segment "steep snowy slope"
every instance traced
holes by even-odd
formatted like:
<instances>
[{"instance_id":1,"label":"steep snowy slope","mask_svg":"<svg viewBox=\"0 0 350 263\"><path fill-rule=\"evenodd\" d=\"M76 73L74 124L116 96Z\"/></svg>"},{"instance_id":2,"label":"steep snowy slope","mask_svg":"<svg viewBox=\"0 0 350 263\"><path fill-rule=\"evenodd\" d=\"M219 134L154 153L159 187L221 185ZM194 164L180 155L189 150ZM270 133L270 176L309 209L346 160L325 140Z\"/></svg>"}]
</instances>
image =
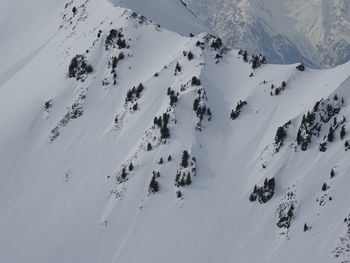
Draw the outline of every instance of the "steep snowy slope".
<instances>
[{"instance_id":1,"label":"steep snowy slope","mask_svg":"<svg viewBox=\"0 0 350 263\"><path fill-rule=\"evenodd\" d=\"M30 1L25 1L21 4L13 4L13 1L7 0L1 0L0 19L0 33L1 37L0 42L0 52L1 56L0 65L0 84L2 84L14 75L14 73L27 64L50 39L57 33L59 20L60 8L62 8L62 3L55 1L36 0ZM37 12L40 7L48 12Z\"/></svg>"},{"instance_id":2,"label":"steep snowy slope","mask_svg":"<svg viewBox=\"0 0 350 263\"><path fill-rule=\"evenodd\" d=\"M199 1L186 0L190 8L229 44L236 48L245 48L252 52L263 53L267 56L269 60L278 63L293 63L301 59L307 63L316 67L328 67L344 63L350 59L350 5L349 1L343 0L328 1L322 0L249 0L242 1L234 0Z\"/></svg>"},{"instance_id":3,"label":"steep snowy slope","mask_svg":"<svg viewBox=\"0 0 350 263\"><path fill-rule=\"evenodd\" d=\"M350 260L347 248L350 244L349 227L348 190L350 166L348 121L350 113L350 63L328 70L304 69L297 64L284 66L263 64L263 57L253 57L240 51L226 49L217 38L204 34L186 37L162 28L134 12L115 5L108 1L73 1L60 8L53 4L40 6L47 15L43 31L36 30L38 45L32 44L24 51L7 43L1 54L15 54L17 60L27 57L25 61L12 69L6 80L0 84L0 258L3 263L38 262L109 262L340 262ZM30 40L32 23L40 23L41 18L37 17L19 28L19 35L25 33ZM8 71L7 65L1 63L0 72Z\"/></svg>"},{"instance_id":4,"label":"steep snowy slope","mask_svg":"<svg viewBox=\"0 0 350 263\"><path fill-rule=\"evenodd\" d=\"M122 7L131 9L136 12L138 12L143 15L150 19L156 23L167 29L181 34L188 35L191 33L196 34L204 32L209 32L210 29L198 20L185 6L184 2L181 0L150 0L146 1L142 0L110 0L115 4Z\"/></svg>"}]
</instances>

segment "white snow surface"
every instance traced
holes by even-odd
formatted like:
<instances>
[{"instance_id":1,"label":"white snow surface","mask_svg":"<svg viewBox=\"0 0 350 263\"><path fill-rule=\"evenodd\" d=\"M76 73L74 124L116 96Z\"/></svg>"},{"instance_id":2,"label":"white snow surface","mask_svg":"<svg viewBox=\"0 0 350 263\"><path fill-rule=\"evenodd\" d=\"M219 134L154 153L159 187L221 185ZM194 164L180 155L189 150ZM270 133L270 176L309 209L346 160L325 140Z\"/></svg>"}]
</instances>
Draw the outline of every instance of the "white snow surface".
<instances>
[{"instance_id":1,"label":"white snow surface","mask_svg":"<svg viewBox=\"0 0 350 263\"><path fill-rule=\"evenodd\" d=\"M204 32L209 33L210 29L206 26L189 11L181 0L114 0L109 0L119 6L130 9L141 14L145 16L149 19L159 24L163 27L171 31L173 31L183 35L196 34Z\"/></svg>"},{"instance_id":2,"label":"white snow surface","mask_svg":"<svg viewBox=\"0 0 350 263\"><path fill-rule=\"evenodd\" d=\"M322 125L319 137L313 136L307 150L303 152L295 141L303 115L312 110L317 100L326 99L342 107L336 115L338 124L345 115L344 127L348 130L350 115L350 62L328 70L297 70L296 65L277 65L265 64L253 71L250 63L244 63L237 50L215 49L210 46L215 38L203 33L192 37L179 35L187 30L175 30L179 25L164 26L177 32L160 27L129 10L107 1L73 0L66 5L53 0L12 1L1 0L0 48L2 58L0 65L0 263L60 263L221 262L261 262L268 263L321 262L349 262L350 231L343 219L349 216L348 198L350 179L350 150L345 151L344 142L350 140L349 131L342 140L339 135L340 127L335 131L333 141L328 143L326 153L318 149L334 119ZM268 203L250 202L249 197L255 185L261 186L267 177L276 179L275 193ZM84 54L87 63L92 65L93 72L82 77L84 81L69 78L68 70L72 59L76 54ZM196 129L198 118L192 107L199 91L203 95L200 104L210 108L213 117L204 116L200 131ZM154 124L154 117L169 113L170 139L161 140L159 130ZM290 229L277 227L281 205L294 205ZM106 48L105 43L113 28L122 33L127 46ZM144 89L137 101L137 111L130 109L136 102L124 104L128 90L143 83ZM174 186L177 169L192 174L192 184L181 187ZM289 122L282 148L276 151L275 138L277 128ZM148 192L153 171L159 171L159 192ZM230 114L240 100L247 101L238 118L231 120ZM190 169L179 168L184 150L190 154ZM167 92L169 87L178 94L178 102L170 107ZM122 52L125 57L117 62L115 84L111 66L114 57ZM169 0L164 2L164 13L177 17L167 8L182 7ZM284 80L287 87L278 95L270 96L272 84L279 88ZM201 80L199 87L190 83L194 76ZM126 180L119 179L124 166L127 171ZM130 1L128 7L144 7ZM192 61L185 56L190 50L193 55ZM181 71L174 74L177 63L181 66ZM310 229L304 233L303 227L306 222ZM132 171L127 170L131 161L134 167ZM147 151L147 143L152 144L152 150ZM183 195L179 199L176 194L179 189ZM331 169L335 170L335 176L330 178ZM322 190L324 182L329 188Z\"/></svg>"}]
</instances>

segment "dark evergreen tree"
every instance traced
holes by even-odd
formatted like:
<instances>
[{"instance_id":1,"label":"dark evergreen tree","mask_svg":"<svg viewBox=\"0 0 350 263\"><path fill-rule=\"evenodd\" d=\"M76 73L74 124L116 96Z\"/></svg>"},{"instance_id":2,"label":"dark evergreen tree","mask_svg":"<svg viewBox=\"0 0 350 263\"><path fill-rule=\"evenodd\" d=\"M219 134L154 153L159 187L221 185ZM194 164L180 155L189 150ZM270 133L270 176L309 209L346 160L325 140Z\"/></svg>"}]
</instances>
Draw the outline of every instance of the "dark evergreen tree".
<instances>
[{"instance_id":1,"label":"dark evergreen tree","mask_svg":"<svg viewBox=\"0 0 350 263\"><path fill-rule=\"evenodd\" d=\"M140 83L136 89L136 97L139 98L140 98L141 94L144 89L144 87L142 83Z\"/></svg>"},{"instance_id":2,"label":"dark evergreen tree","mask_svg":"<svg viewBox=\"0 0 350 263\"><path fill-rule=\"evenodd\" d=\"M171 155L168 156L168 161L170 162L172 159Z\"/></svg>"},{"instance_id":3,"label":"dark evergreen tree","mask_svg":"<svg viewBox=\"0 0 350 263\"><path fill-rule=\"evenodd\" d=\"M148 143L147 146L147 151L151 151L152 150L152 146L151 143Z\"/></svg>"},{"instance_id":4,"label":"dark evergreen tree","mask_svg":"<svg viewBox=\"0 0 350 263\"><path fill-rule=\"evenodd\" d=\"M343 140L346 134L345 126L342 126L340 133L340 137L342 141Z\"/></svg>"},{"instance_id":5,"label":"dark evergreen tree","mask_svg":"<svg viewBox=\"0 0 350 263\"><path fill-rule=\"evenodd\" d=\"M276 181L275 183L275 178L272 178L268 180L267 184L267 188L273 190L275 189Z\"/></svg>"},{"instance_id":6,"label":"dark evergreen tree","mask_svg":"<svg viewBox=\"0 0 350 263\"><path fill-rule=\"evenodd\" d=\"M330 142L332 142L334 138L334 131L332 127L330 127L329 132L327 136L327 140Z\"/></svg>"},{"instance_id":7,"label":"dark evergreen tree","mask_svg":"<svg viewBox=\"0 0 350 263\"><path fill-rule=\"evenodd\" d=\"M294 216L293 209L294 211L294 206L292 203L288 211L287 215L290 219L291 218Z\"/></svg>"},{"instance_id":8,"label":"dark evergreen tree","mask_svg":"<svg viewBox=\"0 0 350 263\"><path fill-rule=\"evenodd\" d=\"M125 180L127 176L126 168L123 168L122 170L121 177L124 181Z\"/></svg>"},{"instance_id":9,"label":"dark evergreen tree","mask_svg":"<svg viewBox=\"0 0 350 263\"><path fill-rule=\"evenodd\" d=\"M350 149L350 145L349 141L345 141L344 145L346 149L346 150Z\"/></svg>"},{"instance_id":10,"label":"dark evergreen tree","mask_svg":"<svg viewBox=\"0 0 350 263\"><path fill-rule=\"evenodd\" d=\"M52 101L53 100L48 100L50 101L46 101L44 104L44 110L47 111L51 108L52 108L52 104L53 106Z\"/></svg>"},{"instance_id":11,"label":"dark evergreen tree","mask_svg":"<svg viewBox=\"0 0 350 263\"><path fill-rule=\"evenodd\" d=\"M296 140L298 145L300 145L302 141L301 132L300 128L297 133L297 135Z\"/></svg>"},{"instance_id":12,"label":"dark evergreen tree","mask_svg":"<svg viewBox=\"0 0 350 263\"><path fill-rule=\"evenodd\" d=\"M257 198L257 195L253 193L251 193L249 197L249 199L251 202L255 202Z\"/></svg>"},{"instance_id":13,"label":"dark evergreen tree","mask_svg":"<svg viewBox=\"0 0 350 263\"><path fill-rule=\"evenodd\" d=\"M193 53L190 51L187 53L187 57L189 61L190 60L191 61L194 57Z\"/></svg>"},{"instance_id":14,"label":"dark evergreen tree","mask_svg":"<svg viewBox=\"0 0 350 263\"><path fill-rule=\"evenodd\" d=\"M159 163L159 164L163 164L163 158L160 158Z\"/></svg>"},{"instance_id":15,"label":"dark evergreen tree","mask_svg":"<svg viewBox=\"0 0 350 263\"><path fill-rule=\"evenodd\" d=\"M186 184L189 185L193 182L192 181L189 171L186 177Z\"/></svg>"},{"instance_id":16,"label":"dark evergreen tree","mask_svg":"<svg viewBox=\"0 0 350 263\"><path fill-rule=\"evenodd\" d=\"M322 191L326 191L328 188L328 186L325 182L322 186Z\"/></svg>"},{"instance_id":17,"label":"dark evergreen tree","mask_svg":"<svg viewBox=\"0 0 350 263\"><path fill-rule=\"evenodd\" d=\"M119 61L124 59L125 57L125 56L123 52L120 52L118 56L118 59Z\"/></svg>"},{"instance_id":18,"label":"dark evergreen tree","mask_svg":"<svg viewBox=\"0 0 350 263\"><path fill-rule=\"evenodd\" d=\"M153 192L154 193L159 191L159 185L157 181L156 180L155 174L154 176L153 174L149 187L149 192Z\"/></svg>"},{"instance_id":19,"label":"dark evergreen tree","mask_svg":"<svg viewBox=\"0 0 350 263\"><path fill-rule=\"evenodd\" d=\"M321 144L320 142L319 149L321 152L326 152L327 148L327 142L322 142Z\"/></svg>"},{"instance_id":20,"label":"dark evergreen tree","mask_svg":"<svg viewBox=\"0 0 350 263\"><path fill-rule=\"evenodd\" d=\"M260 61L258 56L253 56L252 63L252 69L257 69L260 65Z\"/></svg>"},{"instance_id":21,"label":"dark evergreen tree","mask_svg":"<svg viewBox=\"0 0 350 263\"><path fill-rule=\"evenodd\" d=\"M181 176L181 178L178 182L178 185L183 187L184 185L185 187L186 183L184 177L185 176Z\"/></svg>"},{"instance_id":22,"label":"dark evergreen tree","mask_svg":"<svg viewBox=\"0 0 350 263\"><path fill-rule=\"evenodd\" d=\"M283 141L284 141L287 135L287 134L284 127L282 126L278 128L277 131L275 138L275 144L277 145L281 145L281 146L283 145Z\"/></svg>"},{"instance_id":23,"label":"dark evergreen tree","mask_svg":"<svg viewBox=\"0 0 350 263\"><path fill-rule=\"evenodd\" d=\"M172 90L169 88L168 87L168 91L167 93L170 97L170 106L172 106L176 104L178 100L178 97L174 90Z\"/></svg>"},{"instance_id":24,"label":"dark evergreen tree","mask_svg":"<svg viewBox=\"0 0 350 263\"><path fill-rule=\"evenodd\" d=\"M175 69L175 75L180 72L181 72L182 69L179 63L177 62Z\"/></svg>"},{"instance_id":25,"label":"dark evergreen tree","mask_svg":"<svg viewBox=\"0 0 350 263\"><path fill-rule=\"evenodd\" d=\"M274 178L269 179L265 178L263 186L259 187L255 185L254 189L249 198L249 200L253 202L257 200L257 198L260 203L265 203L267 202L273 197L276 183Z\"/></svg>"},{"instance_id":26,"label":"dark evergreen tree","mask_svg":"<svg viewBox=\"0 0 350 263\"><path fill-rule=\"evenodd\" d=\"M330 174L330 178L333 178L335 176L335 172L334 169L331 169Z\"/></svg>"},{"instance_id":27,"label":"dark evergreen tree","mask_svg":"<svg viewBox=\"0 0 350 263\"><path fill-rule=\"evenodd\" d=\"M166 139L170 138L170 132L169 128L165 125L164 124L161 128L160 132L161 134L161 139Z\"/></svg>"},{"instance_id":28,"label":"dark evergreen tree","mask_svg":"<svg viewBox=\"0 0 350 263\"><path fill-rule=\"evenodd\" d=\"M305 233L308 229L309 231L309 228L307 224L305 222L304 227L304 231Z\"/></svg>"},{"instance_id":29,"label":"dark evergreen tree","mask_svg":"<svg viewBox=\"0 0 350 263\"><path fill-rule=\"evenodd\" d=\"M200 78L199 80L197 77L193 76L191 81L191 85L194 86L200 86L201 84Z\"/></svg>"},{"instance_id":30,"label":"dark evergreen tree","mask_svg":"<svg viewBox=\"0 0 350 263\"><path fill-rule=\"evenodd\" d=\"M163 113L163 125L167 125L169 121L170 115L166 113Z\"/></svg>"},{"instance_id":31,"label":"dark evergreen tree","mask_svg":"<svg viewBox=\"0 0 350 263\"><path fill-rule=\"evenodd\" d=\"M93 67L87 63L86 59L84 55L76 55L71 61L69 66L68 73L69 78L75 78L78 80L80 80L84 78L84 76L92 72L93 72Z\"/></svg>"},{"instance_id":32,"label":"dark evergreen tree","mask_svg":"<svg viewBox=\"0 0 350 263\"><path fill-rule=\"evenodd\" d=\"M305 70L305 66L302 64L299 65L295 68L298 69L300 71L304 71Z\"/></svg>"},{"instance_id":33,"label":"dark evergreen tree","mask_svg":"<svg viewBox=\"0 0 350 263\"><path fill-rule=\"evenodd\" d=\"M197 111L197 108L198 110L200 100L197 98L194 100L193 106L193 110L196 111Z\"/></svg>"},{"instance_id":34,"label":"dark evergreen tree","mask_svg":"<svg viewBox=\"0 0 350 263\"><path fill-rule=\"evenodd\" d=\"M216 38L216 39L212 41L211 45L211 49L212 47L215 51L216 50L220 49L223 45L223 43L221 39L220 38Z\"/></svg>"},{"instance_id":35,"label":"dark evergreen tree","mask_svg":"<svg viewBox=\"0 0 350 263\"><path fill-rule=\"evenodd\" d=\"M246 50L243 52L243 60L244 62L248 62L248 54Z\"/></svg>"},{"instance_id":36,"label":"dark evergreen tree","mask_svg":"<svg viewBox=\"0 0 350 263\"><path fill-rule=\"evenodd\" d=\"M244 105L248 104L247 103L246 101L242 101L240 100L237 104L236 108L235 109L231 111L230 118L233 120L239 117L239 116Z\"/></svg>"},{"instance_id":37,"label":"dark evergreen tree","mask_svg":"<svg viewBox=\"0 0 350 263\"><path fill-rule=\"evenodd\" d=\"M176 191L176 196L177 198L181 198L182 196L182 192L179 190Z\"/></svg>"},{"instance_id":38,"label":"dark evergreen tree","mask_svg":"<svg viewBox=\"0 0 350 263\"><path fill-rule=\"evenodd\" d=\"M113 56L115 57L112 57L112 69L114 70L117 66L118 61L117 57Z\"/></svg>"},{"instance_id":39,"label":"dark evergreen tree","mask_svg":"<svg viewBox=\"0 0 350 263\"><path fill-rule=\"evenodd\" d=\"M159 127L163 126L162 125L162 119L160 116L159 118L155 117L154 120L154 125L158 126Z\"/></svg>"},{"instance_id":40,"label":"dark evergreen tree","mask_svg":"<svg viewBox=\"0 0 350 263\"><path fill-rule=\"evenodd\" d=\"M106 37L105 44L106 50L108 50L108 47L112 46L114 44L114 40L116 39L118 35L118 31L115 29L111 29L108 36Z\"/></svg>"},{"instance_id":41,"label":"dark evergreen tree","mask_svg":"<svg viewBox=\"0 0 350 263\"><path fill-rule=\"evenodd\" d=\"M181 173L178 171L177 171L175 179L176 184L178 184L180 179Z\"/></svg>"},{"instance_id":42,"label":"dark evergreen tree","mask_svg":"<svg viewBox=\"0 0 350 263\"><path fill-rule=\"evenodd\" d=\"M182 157L181 165L183 168L187 168L188 167L188 163L189 155L187 151L184 151Z\"/></svg>"},{"instance_id":43,"label":"dark evergreen tree","mask_svg":"<svg viewBox=\"0 0 350 263\"><path fill-rule=\"evenodd\" d=\"M117 45L119 49L123 49L126 48L126 43L125 39L118 38L117 41Z\"/></svg>"},{"instance_id":44,"label":"dark evergreen tree","mask_svg":"<svg viewBox=\"0 0 350 263\"><path fill-rule=\"evenodd\" d=\"M132 165L132 161L129 165L129 168L128 166L129 171L132 171L134 168L133 163Z\"/></svg>"},{"instance_id":45,"label":"dark evergreen tree","mask_svg":"<svg viewBox=\"0 0 350 263\"><path fill-rule=\"evenodd\" d=\"M132 90L128 90L127 95L125 101L128 102L132 101L135 88L134 86Z\"/></svg>"},{"instance_id":46,"label":"dark evergreen tree","mask_svg":"<svg viewBox=\"0 0 350 263\"><path fill-rule=\"evenodd\" d=\"M209 120L210 122L210 118L212 115L210 108L207 108L207 115L209 116Z\"/></svg>"}]
</instances>

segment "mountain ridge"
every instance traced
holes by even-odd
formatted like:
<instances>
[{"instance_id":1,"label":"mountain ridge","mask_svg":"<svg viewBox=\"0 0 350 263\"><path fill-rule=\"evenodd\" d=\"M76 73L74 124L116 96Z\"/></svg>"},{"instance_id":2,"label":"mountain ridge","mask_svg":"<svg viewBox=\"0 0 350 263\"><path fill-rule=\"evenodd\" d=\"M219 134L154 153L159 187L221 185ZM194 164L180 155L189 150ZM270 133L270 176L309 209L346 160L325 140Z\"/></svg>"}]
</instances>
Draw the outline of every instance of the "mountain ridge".
<instances>
[{"instance_id":1,"label":"mountain ridge","mask_svg":"<svg viewBox=\"0 0 350 263\"><path fill-rule=\"evenodd\" d=\"M0 172L0 230L0 256L3 262L208 262L256 262L337 262L350 259L346 251L348 227L343 219L348 216L347 193L349 165L348 148L344 145L349 139L348 131L341 139L340 130L349 118L349 63L327 70L303 69L300 64L274 65L263 63L262 57L226 48L217 37L202 33L193 37L183 36L165 29L132 10L116 7L108 1L75 1L50 12L60 14L59 19L53 16L53 32L59 31L32 58L0 86L0 154L2 161ZM332 141L327 140L331 127L334 131ZM325 142L327 151L320 152L320 144ZM249 201L252 192L258 196L254 202ZM264 204L262 196L268 194L270 199ZM18 51L15 45L9 53ZM304 232L305 222L310 229ZM331 169L336 174L330 177Z\"/></svg>"},{"instance_id":2,"label":"mountain ridge","mask_svg":"<svg viewBox=\"0 0 350 263\"><path fill-rule=\"evenodd\" d=\"M189 7L221 37L231 46L238 48L244 48L255 53L264 53L273 63L293 63L301 60L310 66L318 68L330 67L344 63L349 60L349 34L348 29L350 9L347 1L339 0L330 2L321 0L305 1L228 1L224 0L212 2L208 1L200 2L187 0Z\"/></svg>"}]
</instances>

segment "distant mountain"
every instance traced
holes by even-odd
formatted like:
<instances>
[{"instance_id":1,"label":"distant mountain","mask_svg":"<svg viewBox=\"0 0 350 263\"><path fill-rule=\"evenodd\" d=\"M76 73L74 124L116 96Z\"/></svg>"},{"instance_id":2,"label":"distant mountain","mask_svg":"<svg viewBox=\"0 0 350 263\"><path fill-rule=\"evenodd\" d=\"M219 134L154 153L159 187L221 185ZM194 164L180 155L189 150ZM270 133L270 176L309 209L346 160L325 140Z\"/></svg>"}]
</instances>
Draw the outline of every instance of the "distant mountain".
<instances>
[{"instance_id":1,"label":"distant mountain","mask_svg":"<svg viewBox=\"0 0 350 263\"><path fill-rule=\"evenodd\" d=\"M0 62L0 263L196 263L210 262L269 263L332 263L349 262L350 232L349 196L350 172L350 62L328 70L313 70L299 63L288 65L267 64L264 57L229 48L216 36L201 32L203 27L181 3L172 0L150 1L146 7L142 1L120 2L75 0L62 5L56 0L42 0L20 1L2 0L0 29L2 34L0 50L3 58ZM189 37L190 32L200 33Z\"/></svg>"},{"instance_id":2,"label":"distant mountain","mask_svg":"<svg viewBox=\"0 0 350 263\"><path fill-rule=\"evenodd\" d=\"M254 53L264 53L272 63L294 63L298 61L303 61L307 64L314 67L330 67L347 62L350 58L350 2L345 0L328 1L324 0L246 0L242 1L234 0L218 0L214 1L204 0L200 1L192 0L186 0L190 9L229 44L235 48L245 48Z\"/></svg>"}]
</instances>

